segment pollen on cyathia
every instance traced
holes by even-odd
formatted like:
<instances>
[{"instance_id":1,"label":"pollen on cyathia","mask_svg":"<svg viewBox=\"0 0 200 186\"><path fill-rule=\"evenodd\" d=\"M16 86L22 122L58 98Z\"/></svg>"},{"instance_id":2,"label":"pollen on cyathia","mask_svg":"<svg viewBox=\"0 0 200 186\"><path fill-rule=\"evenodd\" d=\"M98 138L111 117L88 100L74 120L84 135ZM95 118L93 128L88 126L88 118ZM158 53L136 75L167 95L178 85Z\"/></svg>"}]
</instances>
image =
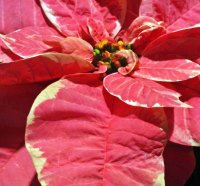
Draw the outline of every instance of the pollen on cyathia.
<instances>
[{"instance_id":1,"label":"pollen on cyathia","mask_svg":"<svg viewBox=\"0 0 200 186\"><path fill-rule=\"evenodd\" d=\"M94 55L93 64L94 66L99 67L100 65L104 65L107 66L107 72L105 73L109 74L117 71L119 67L125 67L127 64L127 60L126 58L122 56L116 55L114 54L118 51L125 50L129 50L131 49L131 45L128 43L123 42L122 40L114 41L109 41L108 39L104 39L97 43L96 42L93 52L93 57Z\"/></svg>"}]
</instances>

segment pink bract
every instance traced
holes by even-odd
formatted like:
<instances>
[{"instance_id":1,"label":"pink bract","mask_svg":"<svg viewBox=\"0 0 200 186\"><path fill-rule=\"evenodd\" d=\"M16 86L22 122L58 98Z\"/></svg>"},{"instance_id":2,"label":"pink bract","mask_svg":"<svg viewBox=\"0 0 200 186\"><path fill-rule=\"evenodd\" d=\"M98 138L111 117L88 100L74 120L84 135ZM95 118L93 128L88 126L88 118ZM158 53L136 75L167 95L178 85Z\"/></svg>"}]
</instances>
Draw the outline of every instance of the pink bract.
<instances>
[{"instance_id":1,"label":"pink bract","mask_svg":"<svg viewBox=\"0 0 200 186\"><path fill-rule=\"evenodd\" d=\"M0 175L1 179L0 184L1 186L18 185L27 186L32 184L30 183L38 183L37 179L34 179L35 171L33 164L29 155L27 151L24 147L24 136L26 123L26 119L31 106L35 98L39 93L43 89L50 83L44 82L46 83L20 84L21 85L4 86L0 85L1 94L0 95L0 106L1 110L0 115L0 129L1 133L0 138Z\"/></svg>"},{"instance_id":2,"label":"pink bract","mask_svg":"<svg viewBox=\"0 0 200 186\"><path fill-rule=\"evenodd\" d=\"M64 182L67 186L71 184L82 185L90 184L97 185L107 185L111 184L116 185L133 185L138 184L151 185L164 182L158 179L163 175L162 151L164 143L166 139L165 134L158 126L162 124L161 118L157 117L156 113L163 113L159 110L149 110L141 108L132 109L132 107L127 105L113 97L103 90L101 81L82 79L81 81L70 77L70 80L63 79L51 85L40 94L32 108L28 118L26 141L26 145L33 156L33 160L37 169L41 183L49 185L62 185ZM40 160L41 163L37 165Z\"/></svg>"}]
</instances>

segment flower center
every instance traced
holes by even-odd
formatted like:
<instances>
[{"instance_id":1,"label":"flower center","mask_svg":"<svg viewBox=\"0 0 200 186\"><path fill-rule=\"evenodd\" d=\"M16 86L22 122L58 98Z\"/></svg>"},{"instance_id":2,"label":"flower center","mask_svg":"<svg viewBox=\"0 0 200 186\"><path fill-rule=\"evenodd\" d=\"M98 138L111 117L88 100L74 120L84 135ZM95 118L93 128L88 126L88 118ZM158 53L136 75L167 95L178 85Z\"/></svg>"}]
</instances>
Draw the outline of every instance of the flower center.
<instances>
[{"instance_id":1,"label":"flower center","mask_svg":"<svg viewBox=\"0 0 200 186\"><path fill-rule=\"evenodd\" d=\"M106 75L107 74L111 74L109 73L117 72L119 67L124 67L128 65L127 58L122 55L116 55L118 51L126 50L130 50L131 49L131 45L128 43L126 43L121 40L116 41L112 42L106 39L104 39L98 43L97 42L93 51L93 57L94 55L93 64L94 66L98 67L101 65L106 65L107 67Z\"/></svg>"}]
</instances>

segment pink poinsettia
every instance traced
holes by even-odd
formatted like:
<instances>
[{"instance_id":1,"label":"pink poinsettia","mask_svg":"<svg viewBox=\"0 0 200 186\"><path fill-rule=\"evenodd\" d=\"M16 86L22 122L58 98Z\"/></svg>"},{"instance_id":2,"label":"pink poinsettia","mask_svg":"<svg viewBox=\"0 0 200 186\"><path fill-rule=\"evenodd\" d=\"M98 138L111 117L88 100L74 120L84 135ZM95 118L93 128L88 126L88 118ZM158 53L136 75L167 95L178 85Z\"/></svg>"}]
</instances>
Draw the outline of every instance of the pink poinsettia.
<instances>
[{"instance_id":1,"label":"pink poinsettia","mask_svg":"<svg viewBox=\"0 0 200 186\"><path fill-rule=\"evenodd\" d=\"M194 13L199 6L198 1L186 2L187 7L168 0L162 4L158 1L109 1L105 0L77 2L73 1L62 1L41 0L35 4L34 18L40 21L22 25L13 23L7 28L11 31L24 26L30 26L9 33L2 25L1 44L1 52L0 81L1 85L19 86L14 84L32 83L58 79L63 76L68 75L46 88L37 98L29 114L26 135L26 145L32 157L42 185L61 185L65 184L88 185L134 185L141 184L145 185L164 184L164 167L162 153L168 138L175 142L188 145L199 145L199 134L192 125L198 126L198 104L196 104L199 95L196 89L191 94L190 82L199 82L200 67L198 59L199 27L193 25L199 22L199 18ZM175 180L170 177L169 167L166 166L166 183L179 185L184 183L191 172L194 165L194 160L190 148L184 148L184 155L191 161L187 173L180 173L180 178ZM172 151L166 149L165 164L170 162ZM177 107L173 110L166 110L170 125L163 109L150 107ZM186 19L180 16L182 13L191 14L193 19ZM167 11L176 12L175 20L170 18ZM31 103L39 91L35 92L29 102ZM184 118L188 118L191 113L193 117L186 123ZM170 4L169 9L165 8L164 3ZM47 17L42 16L40 6ZM40 83L42 89L47 84ZM27 106L25 110L29 110L30 106ZM173 150L178 153L174 145ZM32 89L41 90L36 88L38 84Z\"/></svg>"}]
</instances>

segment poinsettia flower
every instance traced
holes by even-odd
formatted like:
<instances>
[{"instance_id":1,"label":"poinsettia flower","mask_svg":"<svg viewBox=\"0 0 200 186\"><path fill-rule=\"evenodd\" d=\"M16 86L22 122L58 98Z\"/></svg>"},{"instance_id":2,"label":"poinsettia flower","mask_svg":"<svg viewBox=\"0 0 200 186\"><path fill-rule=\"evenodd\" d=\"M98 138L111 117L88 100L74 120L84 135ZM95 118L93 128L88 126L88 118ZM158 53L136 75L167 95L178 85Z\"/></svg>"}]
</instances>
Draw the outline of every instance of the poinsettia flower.
<instances>
[{"instance_id":1,"label":"poinsettia flower","mask_svg":"<svg viewBox=\"0 0 200 186\"><path fill-rule=\"evenodd\" d=\"M106 17L102 20L101 15L97 20L89 18L86 16L78 21L76 27L81 27L84 33L72 27L63 28L63 26L58 28L69 37L64 39L51 29L40 27L36 29L30 27L19 30L1 37L5 45L13 52L24 59L17 61L22 64L18 67L22 69L21 65L25 63L26 69L31 67L33 59L36 61L40 60L39 57L44 58L43 62L47 72L42 76L33 68L32 72L35 77L21 77L21 79L27 79L28 82L32 81L54 79L70 73L83 72L91 71L103 65L107 67L106 76L103 81L104 86L109 93L117 97L126 103L133 106L152 107L189 107L186 103L182 103L179 99L181 95L174 90L162 85L158 82L171 82L182 81L200 75L200 66L192 61L186 58L173 57L172 59L165 60L161 58L157 60L147 57L147 54L152 52L151 48L157 39L162 42L162 35L167 38L165 28L159 23L152 18L146 16L135 19L127 30L123 30L119 33L119 23L111 15ZM42 5L48 16L55 16L58 25L61 20L56 14L57 8L53 13L48 11L48 8L56 8L45 1ZM79 38L70 37L76 35L87 39L93 46L93 47L86 41ZM55 71L50 67L55 65L55 69L60 68L65 70L53 72ZM108 26L102 26L107 19L111 22ZM75 30L72 35L69 29ZM28 47L31 41L32 48ZM7 69L9 64L4 64ZM46 52L46 54L41 54L41 52ZM146 98L148 93L148 101ZM120 73L113 73L118 71ZM37 65L42 65L38 63Z\"/></svg>"},{"instance_id":2,"label":"poinsettia flower","mask_svg":"<svg viewBox=\"0 0 200 186\"><path fill-rule=\"evenodd\" d=\"M120 50L115 52L116 54L114 59L119 58L118 52L126 61L128 66L118 66L117 73L108 75L105 79L110 77L125 78L129 81L136 79L139 85L145 77L145 82L160 89L158 90L163 93L167 90L174 96L171 101L170 98L165 105L175 106L173 102L175 97L178 102L178 106L187 106L178 100L180 93L175 92L179 90L177 90L169 84L158 83L158 81L180 81L193 77L188 72L187 67L191 73L192 57L192 51L183 57L181 53L177 52L179 48L175 50L172 49L174 55L165 51L151 55L152 53L156 52L155 45L149 44L159 36L165 32L164 25L166 26L166 30L169 31L168 26L173 22L168 23L165 19L163 20L158 16L151 15L158 20L150 24L145 24L138 29L141 33L133 32L133 36L129 42L128 31L127 27L138 14L139 1L127 1L134 6L129 6L126 10L126 1L98 1L99 4L88 1L78 4L74 4L73 1L58 3L60 2L41 1L41 6L48 18L61 33L62 35L55 32L55 30L43 26L42 30L47 30L46 33L37 31L41 29L37 27L32 27L21 30L5 35L0 36L3 40L1 56L4 56L2 62L10 62L17 59L13 64L2 64L2 80L1 84L6 84L27 83L59 78L64 75L69 74L71 69L73 73L94 71L96 67L92 66L93 56L93 50L96 42L99 43L105 38L109 39L112 38L111 43L116 44L113 39L117 40L124 36L122 42L127 42L134 46L134 51L132 48L124 51ZM177 72L175 76L171 76L174 69L170 68L168 74L157 75L157 69L169 64L173 63L177 65L183 64L183 62L189 62L184 69L184 74ZM154 167L156 171L153 176L157 175L163 184L163 177L156 174L162 172L161 155L160 157L161 150L158 154L158 161ZM149 8L145 5L164 5L156 1L152 2L147 0L141 3L140 10L146 10L146 13L153 9ZM192 4L197 5L193 1L188 7L186 2L186 7L177 7L187 12L193 12ZM184 38L186 35L177 36L182 32L175 32L176 37L180 39L180 43L185 41ZM139 117L140 114L130 112L128 117ZM156 69L150 73L148 65L155 61L152 67ZM51 158L49 159L48 149L41 144L40 148L43 146L47 155L48 163ZM161 106L151 101L148 106ZM142 99L138 105L147 107L144 103ZM133 104L133 100L129 101L122 99L129 104ZM115 92L110 92L114 95L120 98L121 92L118 96ZM137 131L132 131L133 135L140 131L140 127ZM150 125L155 130L151 133L152 135L158 130ZM121 25L125 31L119 32ZM110 65L103 62L104 68ZM159 38L161 39L171 36L167 35ZM70 59L70 65L65 61ZM144 69L138 69L142 64ZM186 26L193 26L190 22ZM192 30L185 30L190 34ZM166 40L161 44L168 44ZM42 156L37 159L43 161ZM151 120L146 123L155 123ZM198 33L198 28L193 32ZM194 40L199 39L195 35ZM102 66L96 66L101 69L102 72ZM194 71L198 72L198 66ZM139 118L139 122L145 125ZM47 174L50 168L47 166ZM33 144L31 139L28 143ZM39 166L38 172L42 171ZM167 50L173 48L168 46ZM94 75L88 74L91 78ZM160 75L167 75L164 78ZM169 1L172 5L177 5ZM95 11L90 12L90 8ZM159 39L154 43L159 43ZM194 49L198 45L195 43ZM106 51L104 55L109 55ZM113 60L118 65L117 60ZM161 65L160 61L165 62ZM176 78L180 75L181 79ZM31 134L34 138L35 133ZM63 35L68 37L64 39ZM99 75L96 72L95 77ZM151 50L152 45L155 47ZM152 178L148 177L147 181ZM86 6L88 2L90 6ZM148 19L151 19L148 14ZM133 61L129 60L132 57ZM23 30L25 31L23 37ZM148 44L149 46L144 50ZM198 17L194 20L197 21ZM151 180L151 183L155 182Z\"/></svg>"}]
</instances>

